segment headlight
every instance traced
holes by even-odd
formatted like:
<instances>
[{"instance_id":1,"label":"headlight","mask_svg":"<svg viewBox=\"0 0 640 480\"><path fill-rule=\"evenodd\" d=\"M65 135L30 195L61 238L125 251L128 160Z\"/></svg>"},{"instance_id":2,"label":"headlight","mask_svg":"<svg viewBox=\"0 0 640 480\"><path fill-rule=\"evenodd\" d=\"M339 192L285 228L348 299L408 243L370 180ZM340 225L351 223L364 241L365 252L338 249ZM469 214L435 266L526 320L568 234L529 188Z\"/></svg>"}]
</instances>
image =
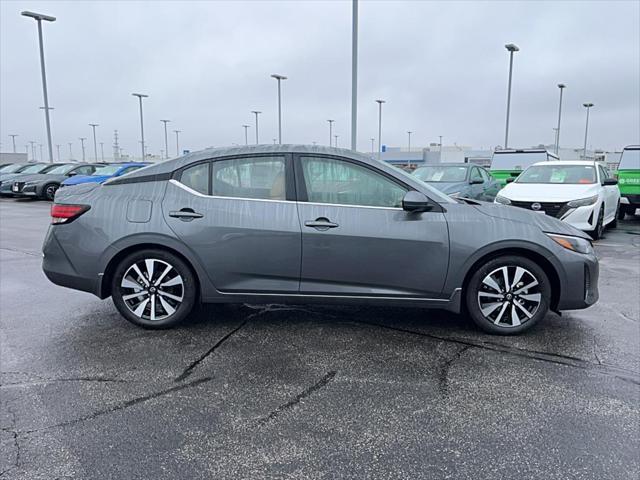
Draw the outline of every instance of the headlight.
<instances>
[{"instance_id":1,"label":"headlight","mask_svg":"<svg viewBox=\"0 0 640 480\"><path fill-rule=\"evenodd\" d=\"M511 200L503 196L499 195L497 195L494 202L506 205L510 205L511 204Z\"/></svg>"},{"instance_id":2,"label":"headlight","mask_svg":"<svg viewBox=\"0 0 640 480\"><path fill-rule=\"evenodd\" d=\"M461 192L459 191L452 193L448 193L447 195L453 198L456 198L460 196Z\"/></svg>"},{"instance_id":3,"label":"headlight","mask_svg":"<svg viewBox=\"0 0 640 480\"><path fill-rule=\"evenodd\" d=\"M547 233L550 238L563 247L570 250L580 253L585 254L589 254L593 253L593 249L592 245L590 241L583 238L571 236L557 234Z\"/></svg>"},{"instance_id":4,"label":"headlight","mask_svg":"<svg viewBox=\"0 0 640 480\"><path fill-rule=\"evenodd\" d=\"M582 199L575 200L568 202L567 206L573 208L592 205L596 203L598 199L597 195L591 197Z\"/></svg>"}]
</instances>

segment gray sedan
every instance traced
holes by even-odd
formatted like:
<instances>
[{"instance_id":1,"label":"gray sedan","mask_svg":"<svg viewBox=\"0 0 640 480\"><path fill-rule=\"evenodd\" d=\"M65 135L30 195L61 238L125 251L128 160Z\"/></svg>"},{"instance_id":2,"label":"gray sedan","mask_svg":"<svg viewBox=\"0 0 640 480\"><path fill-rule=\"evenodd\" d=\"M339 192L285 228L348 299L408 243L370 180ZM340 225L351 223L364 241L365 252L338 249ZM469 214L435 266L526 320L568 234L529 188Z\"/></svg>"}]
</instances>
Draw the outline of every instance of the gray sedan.
<instances>
[{"instance_id":1,"label":"gray sedan","mask_svg":"<svg viewBox=\"0 0 640 480\"><path fill-rule=\"evenodd\" d=\"M103 184L85 184L59 190L51 210L52 222L43 246L43 269L48 278L56 284L92 293L101 298L111 297L124 318L144 328L164 328L184 320L197 302L228 303L345 303L412 306L467 312L479 327L490 333L515 334L530 328L551 311L586 308L597 301L598 262L587 235L565 223L527 210L467 200L454 200L413 177L383 163L352 151L316 146L272 145L205 150L150 166Z\"/></svg>"},{"instance_id":2,"label":"gray sedan","mask_svg":"<svg viewBox=\"0 0 640 480\"><path fill-rule=\"evenodd\" d=\"M49 170L44 173L28 175L12 180L11 192L14 196L23 197L29 197L49 200L53 200L56 192L63 181L75 175L90 175L95 171L96 165L88 164L59 164L58 166Z\"/></svg>"},{"instance_id":3,"label":"gray sedan","mask_svg":"<svg viewBox=\"0 0 640 480\"><path fill-rule=\"evenodd\" d=\"M412 174L421 180L433 187L452 197L463 198L468 198L487 201L493 201L500 188L499 182L491 177L488 171L481 167L476 165L465 163L444 163L440 164L427 165L417 168Z\"/></svg>"}]
</instances>

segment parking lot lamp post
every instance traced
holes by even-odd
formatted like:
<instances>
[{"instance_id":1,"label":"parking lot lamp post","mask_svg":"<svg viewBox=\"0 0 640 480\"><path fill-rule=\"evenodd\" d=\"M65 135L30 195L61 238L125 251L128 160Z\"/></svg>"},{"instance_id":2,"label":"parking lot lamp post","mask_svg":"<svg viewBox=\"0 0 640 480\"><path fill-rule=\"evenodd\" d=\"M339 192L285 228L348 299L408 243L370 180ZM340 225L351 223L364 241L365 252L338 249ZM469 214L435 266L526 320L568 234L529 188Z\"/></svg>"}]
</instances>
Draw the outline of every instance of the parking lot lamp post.
<instances>
[{"instance_id":1,"label":"parking lot lamp post","mask_svg":"<svg viewBox=\"0 0 640 480\"><path fill-rule=\"evenodd\" d=\"M29 149L29 145L27 144L25 144L25 152L27 155L27 160L28 162Z\"/></svg>"},{"instance_id":2,"label":"parking lot lamp post","mask_svg":"<svg viewBox=\"0 0 640 480\"><path fill-rule=\"evenodd\" d=\"M339 135L334 135L335 141L335 146L337 149L338 145L338 141Z\"/></svg>"},{"instance_id":3,"label":"parking lot lamp post","mask_svg":"<svg viewBox=\"0 0 640 480\"><path fill-rule=\"evenodd\" d=\"M251 111L255 116L255 133L256 145L260 144L259 143L259 134L258 125L259 127L258 115L262 113L261 111Z\"/></svg>"},{"instance_id":4,"label":"parking lot lamp post","mask_svg":"<svg viewBox=\"0 0 640 480\"><path fill-rule=\"evenodd\" d=\"M351 150L356 151L357 149L357 92L358 56L358 0L352 0L352 87L351 110Z\"/></svg>"},{"instance_id":5,"label":"parking lot lamp post","mask_svg":"<svg viewBox=\"0 0 640 480\"><path fill-rule=\"evenodd\" d=\"M73 159L72 148L72 143L70 142L68 143L69 151L69 160L71 161Z\"/></svg>"},{"instance_id":6,"label":"parking lot lamp post","mask_svg":"<svg viewBox=\"0 0 640 480\"><path fill-rule=\"evenodd\" d=\"M84 142L86 139L86 137L80 137L79 140L81 141L82 159L83 163L85 160L85 149Z\"/></svg>"},{"instance_id":7,"label":"parking lot lamp post","mask_svg":"<svg viewBox=\"0 0 640 480\"><path fill-rule=\"evenodd\" d=\"M514 44L508 44L504 46L510 53L509 75L508 80L508 85L507 106L506 117L505 136L504 149L508 148L509 121L510 112L511 92L512 81L513 61L514 52L520 51L519 48Z\"/></svg>"},{"instance_id":8,"label":"parking lot lamp post","mask_svg":"<svg viewBox=\"0 0 640 480\"><path fill-rule=\"evenodd\" d=\"M60 149L61 145L57 144L56 146L57 154L57 162L60 162Z\"/></svg>"},{"instance_id":9,"label":"parking lot lamp post","mask_svg":"<svg viewBox=\"0 0 640 480\"><path fill-rule=\"evenodd\" d=\"M248 145L248 128L251 126L245 124L241 126L244 128L245 144L246 145Z\"/></svg>"},{"instance_id":10,"label":"parking lot lamp post","mask_svg":"<svg viewBox=\"0 0 640 480\"><path fill-rule=\"evenodd\" d=\"M53 154L51 134L48 97L45 66L42 27L42 21L54 22L56 19L55 17L28 11L22 11L21 15L35 19L37 23L39 43L40 56L41 72L43 89L44 105L45 117L49 155L49 161L53 163Z\"/></svg>"},{"instance_id":11,"label":"parking lot lamp post","mask_svg":"<svg viewBox=\"0 0 640 480\"><path fill-rule=\"evenodd\" d=\"M16 134L9 134L9 135L12 139L13 153L16 153L16 146L15 137L20 136Z\"/></svg>"},{"instance_id":12,"label":"parking lot lamp post","mask_svg":"<svg viewBox=\"0 0 640 480\"><path fill-rule=\"evenodd\" d=\"M583 158L586 159L587 140L588 136L589 118L589 116L590 108L594 106L594 104L592 103L584 103L583 105L586 109L587 113L586 117L585 134L584 139L583 154Z\"/></svg>"},{"instance_id":13,"label":"parking lot lamp post","mask_svg":"<svg viewBox=\"0 0 640 480\"><path fill-rule=\"evenodd\" d=\"M384 100L379 99L375 101L379 104L379 108L378 129L378 159L382 158L381 157L381 128L382 122L382 104L386 102Z\"/></svg>"},{"instance_id":14,"label":"parking lot lamp post","mask_svg":"<svg viewBox=\"0 0 640 480\"><path fill-rule=\"evenodd\" d=\"M411 134L414 132L410 131L407 131L408 137L408 151L409 155L411 151ZM411 167L410 166L410 157L408 157L408 161L407 166Z\"/></svg>"},{"instance_id":15,"label":"parking lot lamp post","mask_svg":"<svg viewBox=\"0 0 640 480\"><path fill-rule=\"evenodd\" d=\"M176 139L176 156L179 156L179 133L182 131L178 130L174 130L173 132L175 133Z\"/></svg>"},{"instance_id":16,"label":"parking lot lamp post","mask_svg":"<svg viewBox=\"0 0 640 480\"><path fill-rule=\"evenodd\" d=\"M439 137L439 151L441 155L442 152L442 140L443 136L441 134Z\"/></svg>"},{"instance_id":17,"label":"parking lot lamp post","mask_svg":"<svg viewBox=\"0 0 640 480\"><path fill-rule=\"evenodd\" d=\"M277 80L278 96L278 143L281 144L282 142L282 122L281 99L281 81L287 79L287 77L279 74L272 74L271 77Z\"/></svg>"},{"instance_id":18,"label":"parking lot lamp post","mask_svg":"<svg viewBox=\"0 0 640 480\"><path fill-rule=\"evenodd\" d=\"M100 142L101 157L101 161L104 162L104 142Z\"/></svg>"},{"instance_id":19,"label":"parking lot lamp post","mask_svg":"<svg viewBox=\"0 0 640 480\"><path fill-rule=\"evenodd\" d=\"M168 148L168 143L167 128L167 124L171 121L166 119L161 119L163 120L159 120L164 123L164 132L165 148L164 150L165 154L165 158L169 159Z\"/></svg>"},{"instance_id":20,"label":"parking lot lamp post","mask_svg":"<svg viewBox=\"0 0 640 480\"><path fill-rule=\"evenodd\" d=\"M559 149L560 131L561 119L562 103L563 95L563 91L566 86L565 84L560 83L557 85L560 91L559 103L558 118L557 126L556 130L555 153L557 156Z\"/></svg>"},{"instance_id":21,"label":"parking lot lamp post","mask_svg":"<svg viewBox=\"0 0 640 480\"><path fill-rule=\"evenodd\" d=\"M370 141L371 139L371 150L372 156L375 152L375 138L371 138Z\"/></svg>"},{"instance_id":22,"label":"parking lot lamp post","mask_svg":"<svg viewBox=\"0 0 640 480\"><path fill-rule=\"evenodd\" d=\"M142 98L148 98L148 95L144 94L136 93L132 93L132 95L138 97L139 101L140 122L141 128L141 143L142 161L144 161L145 156L144 133L143 117L143 113Z\"/></svg>"},{"instance_id":23,"label":"parking lot lamp post","mask_svg":"<svg viewBox=\"0 0 640 480\"><path fill-rule=\"evenodd\" d=\"M330 119L326 120L329 124L329 145L331 148L332 144L333 138L332 130L332 126L335 121L336 120Z\"/></svg>"},{"instance_id":24,"label":"parking lot lamp post","mask_svg":"<svg viewBox=\"0 0 640 480\"><path fill-rule=\"evenodd\" d=\"M94 161L97 162L98 160L97 152L96 133L96 127L100 125L96 124L89 124L89 126L91 126L93 131L93 135L94 153Z\"/></svg>"},{"instance_id":25,"label":"parking lot lamp post","mask_svg":"<svg viewBox=\"0 0 640 480\"><path fill-rule=\"evenodd\" d=\"M33 141L29 141L30 146L31 144L32 160L35 161L36 159L35 142Z\"/></svg>"}]
</instances>

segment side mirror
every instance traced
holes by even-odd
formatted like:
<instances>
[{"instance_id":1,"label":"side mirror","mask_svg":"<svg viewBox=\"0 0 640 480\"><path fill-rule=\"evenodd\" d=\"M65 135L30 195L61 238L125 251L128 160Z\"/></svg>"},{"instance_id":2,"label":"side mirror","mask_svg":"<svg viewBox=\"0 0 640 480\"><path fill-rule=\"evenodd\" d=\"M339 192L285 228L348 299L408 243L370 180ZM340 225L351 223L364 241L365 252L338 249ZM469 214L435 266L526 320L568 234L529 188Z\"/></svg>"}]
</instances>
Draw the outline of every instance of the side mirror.
<instances>
[{"instance_id":1,"label":"side mirror","mask_svg":"<svg viewBox=\"0 0 640 480\"><path fill-rule=\"evenodd\" d=\"M608 178L603 181L603 186L613 186L618 184L618 180L614 178Z\"/></svg>"},{"instance_id":2,"label":"side mirror","mask_svg":"<svg viewBox=\"0 0 640 480\"><path fill-rule=\"evenodd\" d=\"M66 175L69 177L76 176L77 174L77 172L71 172Z\"/></svg>"},{"instance_id":3,"label":"side mirror","mask_svg":"<svg viewBox=\"0 0 640 480\"><path fill-rule=\"evenodd\" d=\"M515 178L513 177L509 177L506 179L506 183L511 183L515 181Z\"/></svg>"},{"instance_id":4,"label":"side mirror","mask_svg":"<svg viewBox=\"0 0 640 480\"><path fill-rule=\"evenodd\" d=\"M431 210L433 207L433 205L429 199L425 195L420 192L416 191L409 191L404 197L402 203L403 210L410 212L423 212Z\"/></svg>"},{"instance_id":5,"label":"side mirror","mask_svg":"<svg viewBox=\"0 0 640 480\"><path fill-rule=\"evenodd\" d=\"M471 185L483 184L485 182L481 179L471 179L469 183Z\"/></svg>"}]
</instances>

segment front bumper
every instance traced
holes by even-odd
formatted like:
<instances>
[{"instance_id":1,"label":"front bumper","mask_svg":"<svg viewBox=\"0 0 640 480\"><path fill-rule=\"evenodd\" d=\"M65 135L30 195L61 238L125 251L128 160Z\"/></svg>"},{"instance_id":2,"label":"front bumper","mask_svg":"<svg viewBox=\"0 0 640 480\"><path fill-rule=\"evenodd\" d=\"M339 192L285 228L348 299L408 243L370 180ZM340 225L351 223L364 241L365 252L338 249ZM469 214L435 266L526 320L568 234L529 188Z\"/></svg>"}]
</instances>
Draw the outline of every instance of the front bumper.
<instances>
[{"instance_id":1,"label":"front bumper","mask_svg":"<svg viewBox=\"0 0 640 480\"><path fill-rule=\"evenodd\" d=\"M562 256L561 260L564 268L564 278L562 290L558 303L558 310L570 310L587 308L596 303L599 298L598 282L599 278L599 264L598 259L595 254L583 254L567 251Z\"/></svg>"},{"instance_id":2,"label":"front bumper","mask_svg":"<svg viewBox=\"0 0 640 480\"><path fill-rule=\"evenodd\" d=\"M636 208L640 208L640 194L627 194L623 193L621 194L621 198L620 200L622 205L631 206L635 206Z\"/></svg>"},{"instance_id":3,"label":"front bumper","mask_svg":"<svg viewBox=\"0 0 640 480\"><path fill-rule=\"evenodd\" d=\"M593 205L585 206L571 209L560 218L563 221L568 223L578 229L584 231L590 231L595 229L597 222L601 204L598 202Z\"/></svg>"}]
</instances>

